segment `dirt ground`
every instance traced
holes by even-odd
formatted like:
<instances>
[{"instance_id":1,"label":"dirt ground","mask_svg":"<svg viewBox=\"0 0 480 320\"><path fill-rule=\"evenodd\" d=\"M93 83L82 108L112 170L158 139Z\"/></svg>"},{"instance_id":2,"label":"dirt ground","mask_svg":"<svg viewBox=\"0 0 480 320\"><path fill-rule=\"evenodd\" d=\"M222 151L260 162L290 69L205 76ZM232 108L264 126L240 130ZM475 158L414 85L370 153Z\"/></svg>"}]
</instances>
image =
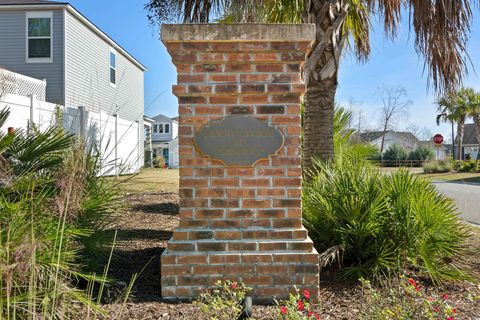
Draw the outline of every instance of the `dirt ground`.
<instances>
[{"instance_id":1,"label":"dirt ground","mask_svg":"<svg viewBox=\"0 0 480 320\"><path fill-rule=\"evenodd\" d=\"M110 272L110 276L116 279L121 283L128 283L134 274L138 274L138 278L134 284L132 292L127 303L120 302L107 304L106 308L110 310L110 318L121 319L195 319L196 307L190 303L183 303L175 304L164 302L160 297L160 256L165 248L166 244L178 222L178 196L173 184L167 183L166 192L163 183L158 183L156 191L152 191L149 183L143 183L147 190L142 190L141 185L145 180L139 175L140 186L135 186L135 179L129 180L129 192L127 196L128 210L121 218L119 222L119 239L116 258ZM357 319L363 306L361 290L359 284L340 281L335 277L335 271L323 270L321 274L320 309L323 319ZM473 237L469 240L469 249L471 253L468 257L467 266L476 277L474 282L465 281L447 284L443 289L428 288L440 292L448 292L451 301L457 308L460 316L455 319L480 319L480 301L472 302L466 298L468 291L475 290L480 294L480 290L477 286L480 281L480 229L472 228ZM272 306L254 306L253 319L279 319ZM148 172L149 177L147 181L158 181L154 173ZM170 178L179 173L171 172L161 174Z\"/></svg>"}]
</instances>

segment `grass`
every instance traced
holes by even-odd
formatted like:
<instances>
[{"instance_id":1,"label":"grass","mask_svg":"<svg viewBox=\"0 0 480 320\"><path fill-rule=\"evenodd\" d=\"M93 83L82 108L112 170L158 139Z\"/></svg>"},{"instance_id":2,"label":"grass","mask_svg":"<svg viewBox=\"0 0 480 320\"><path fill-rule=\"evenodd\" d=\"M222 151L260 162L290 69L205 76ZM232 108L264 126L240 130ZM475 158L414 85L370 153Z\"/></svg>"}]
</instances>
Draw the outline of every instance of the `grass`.
<instances>
[{"instance_id":1,"label":"grass","mask_svg":"<svg viewBox=\"0 0 480 320\"><path fill-rule=\"evenodd\" d=\"M125 192L137 194L141 193L159 191L174 192L178 192L179 170L175 169L144 168L138 174L121 176L117 181L120 182L122 187Z\"/></svg>"},{"instance_id":2,"label":"grass","mask_svg":"<svg viewBox=\"0 0 480 320\"><path fill-rule=\"evenodd\" d=\"M427 174L423 173L423 167L416 168L383 168L383 167L379 169L384 173L392 173L397 171L401 169L407 169L411 172L418 175L420 177L426 179L430 181L441 180L439 181L461 182L480 183L480 173L453 172L443 173L431 173Z\"/></svg>"},{"instance_id":3,"label":"grass","mask_svg":"<svg viewBox=\"0 0 480 320\"><path fill-rule=\"evenodd\" d=\"M455 182L461 182L480 183L480 173L468 173L448 172L450 173L445 173L429 174L419 173L418 175L423 178L432 181L437 180Z\"/></svg>"},{"instance_id":4,"label":"grass","mask_svg":"<svg viewBox=\"0 0 480 320\"><path fill-rule=\"evenodd\" d=\"M125 192L137 194L147 192L161 191L172 192L178 192L179 169L173 169L145 168L137 174L121 176L118 180ZM480 183L480 173L456 173L424 174L422 168L412 168L411 170L421 177L431 181L438 180L444 181ZM381 171L390 173L398 170L400 168L386 168Z\"/></svg>"}]
</instances>

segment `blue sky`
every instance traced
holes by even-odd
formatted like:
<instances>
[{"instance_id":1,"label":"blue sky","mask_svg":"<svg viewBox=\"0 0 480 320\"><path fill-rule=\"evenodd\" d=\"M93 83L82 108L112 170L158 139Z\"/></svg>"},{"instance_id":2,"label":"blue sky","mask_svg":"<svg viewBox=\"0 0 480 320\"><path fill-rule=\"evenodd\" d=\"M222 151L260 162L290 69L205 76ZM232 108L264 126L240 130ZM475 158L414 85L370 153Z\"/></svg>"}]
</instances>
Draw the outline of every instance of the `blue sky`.
<instances>
[{"instance_id":1,"label":"blue sky","mask_svg":"<svg viewBox=\"0 0 480 320\"><path fill-rule=\"evenodd\" d=\"M368 62L360 65L353 55L345 55L340 69L337 102L348 107L353 100L355 110L362 110L362 127L374 129L378 126L381 104L378 94L379 87L403 85L413 103L409 106L408 115L399 120L396 129L401 130L413 125L419 128L428 127L433 134L440 132L449 140L450 130L448 125L436 126L435 119L434 90L427 91L427 74L423 74L423 60L417 56L413 47L415 39L408 29L408 25L404 23L397 39L393 42L385 38L382 27L374 21L372 39L372 53ZM151 117L160 113L170 116L177 116L177 99L171 92L171 86L176 80L176 71L164 46L160 41L157 30L149 26L143 6L146 1L82 0L72 0L69 2L146 66L148 70L145 74L145 114ZM480 72L480 15L476 14L471 36L469 51L474 69ZM465 80L465 85L480 90L480 79L470 67L470 74Z\"/></svg>"}]
</instances>

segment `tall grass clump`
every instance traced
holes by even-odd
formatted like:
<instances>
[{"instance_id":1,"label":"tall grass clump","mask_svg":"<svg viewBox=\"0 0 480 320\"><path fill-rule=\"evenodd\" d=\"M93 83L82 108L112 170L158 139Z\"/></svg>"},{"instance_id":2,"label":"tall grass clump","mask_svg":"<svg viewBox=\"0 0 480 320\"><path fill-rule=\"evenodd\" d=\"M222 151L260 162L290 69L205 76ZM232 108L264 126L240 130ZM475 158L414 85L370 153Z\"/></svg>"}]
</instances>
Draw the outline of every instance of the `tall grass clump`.
<instances>
[{"instance_id":1,"label":"tall grass clump","mask_svg":"<svg viewBox=\"0 0 480 320\"><path fill-rule=\"evenodd\" d=\"M13 134L0 133L0 319L67 319L76 317L93 318L102 311L98 305L98 297L93 294L95 286L102 288L107 281L106 271L98 277L91 274L93 262L109 264L100 257L111 258L110 252L114 233L111 229L112 219L121 207L120 198L116 188L98 175L100 162L94 152L86 152L84 143L56 126L43 132L15 130ZM9 114L7 110L0 110L0 127L4 124Z\"/></svg>"},{"instance_id":2,"label":"tall grass clump","mask_svg":"<svg viewBox=\"0 0 480 320\"><path fill-rule=\"evenodd\" d=\"M418 178L406 170L400 170L391 174L384 174L366 160L372 153L372 146L354 141L355 131L350 129L351 113L339 107L336 112L334 127L335 160L328 163L317 161L315 170L305 176L302 193L304 224L315 244L324 265L336 263L341 267L340 274L348 279L373 278L398 274L408 268L418 269L437 283L447 279L455 279L468 276L460 270L461 258L464 253L464 241L469 236L452 201L439 193L432 184L425 180Z\"/></svg>"},{"instance_id":3,"label":"tall grass clump","mask_svg":"<svg viewBox=\"0 0 480 320\"><path fill-rule=\"evenodd\" d=\"M448 160L433 160L427 161L423 163L423 167L424 173L445 173L450 172L454 170L454 165L455 163L450 159L446 159Z\"/></svg>"}]
</instances>

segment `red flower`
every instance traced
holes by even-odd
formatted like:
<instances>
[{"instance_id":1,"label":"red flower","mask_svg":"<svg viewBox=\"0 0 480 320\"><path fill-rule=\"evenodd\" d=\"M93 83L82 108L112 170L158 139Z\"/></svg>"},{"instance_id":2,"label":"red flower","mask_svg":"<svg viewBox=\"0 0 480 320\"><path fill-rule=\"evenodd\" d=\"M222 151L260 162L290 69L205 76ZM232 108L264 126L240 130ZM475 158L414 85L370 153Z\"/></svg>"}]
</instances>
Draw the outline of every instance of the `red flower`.
<instances>
[{"instance_id":1,"label":"red flower","mask_svg":"<svg viewBox=\"0 0 480 320\"><path fill-rule=\"evenodd\" d=\"M238 289L238 284L235 282L233 282L230 286L230 288L235 290Z\"/></svg>"},{"instance_id":2,"label":"red flower","mask_svg":"<svg viewBox=\"0 0 480 320\"><path fill-rule=\"evenodd\" d=\"M310 299L310 295L309 291L305 289L303 292L305 299L308 299L306 300Z\"/></svg>"},{"instance_id":3,"label":"red flower","mask_svg":"<svg viewBox=\"0 0 480 320\"><path fill-rule=\"evenodd\" d=\"M433 310L435 310L433 311L438 313L440 310L438 306L435 306Z\"/></svg>"},{"instance_id":4,"label":"red flower","mask_svg":"<svg viewBox=\"0 0 480 320\"><path fill-rule=\"evenodd\" d=\"M415 286L415 290L418 291L420 291L420 287L419 286Z\"/></svg>"},{"instance_id":5,"label":"red flower","mask_svg":"<svg viewBox=\"0 0 480 320\"><path fill-rule=\"evenodd\" d=\"M452 310L451 310L453 314L456 314L457 310L456 308L452 308Z\"/></svg>"},{"instance_id":6,"label":"red flower","mask_svg":"<svg viewBox=\"0 0 480 320\"><path fill-rule=\"evenodd\" d=\"M448 320L454 320L454 317L451 317L451 316L446 319Z\"/></svg>"},{"instance_id":7,"label":"red flower","mask_svg":"<svg viewBox=\"0 0 480 320\"><path fill-rule=\"evenodd\" d=\"M320 320L321 319L320 316L321 315L315 314L317 320Z\"/></svg>"},{"instance_id":8,"label":"red flower","mask_svg":"<svg viewBox=\"0 0 480 320\"><path fill-rule=\"evenodd\" d=\"M307 315L308 317L309 315L309 317L313 315L313 311L309 311Z\"/></svg>"},{"instance_id":9,"label":"red flower","mask_svg":"<svg viewBox=\"0 0 480 320\"><path fill-rule=\"evenodd\" d=\"M297 307L299 311L303 311L304 309L304 305L302 301L300 300L298 300L297 303Z\"/></svg>"},{"instance_id":10,"label":"red flower","mask_svg":"<svg viewBox=\"0 0 480 320\"><path fill-rule=\"evenodd\" d=\"M287 315L287 310L286 306L282 306L280 309L281 313L285 315L286 313Z\"/></svg>"},{"instance_id":11,"label":"red flower","mask_svg":"<svg viewBox=\"0 0 480 320\"><path fill-rule=\"evenodd\" d=\"M442 297L444 300L448 300L449 297L448 294L445 293Z\"/></svg>"},{"instance_id":12,"label":"red flower","mask_svg":"<svg viewBox=\"0 0 480 320\"><path fill-rule=\"evenodd\" d=\"M408 280L409 284L413 285L412 286L416 287L417 285L414 279L410 278Z\"/></svg>"}]
</instances>

